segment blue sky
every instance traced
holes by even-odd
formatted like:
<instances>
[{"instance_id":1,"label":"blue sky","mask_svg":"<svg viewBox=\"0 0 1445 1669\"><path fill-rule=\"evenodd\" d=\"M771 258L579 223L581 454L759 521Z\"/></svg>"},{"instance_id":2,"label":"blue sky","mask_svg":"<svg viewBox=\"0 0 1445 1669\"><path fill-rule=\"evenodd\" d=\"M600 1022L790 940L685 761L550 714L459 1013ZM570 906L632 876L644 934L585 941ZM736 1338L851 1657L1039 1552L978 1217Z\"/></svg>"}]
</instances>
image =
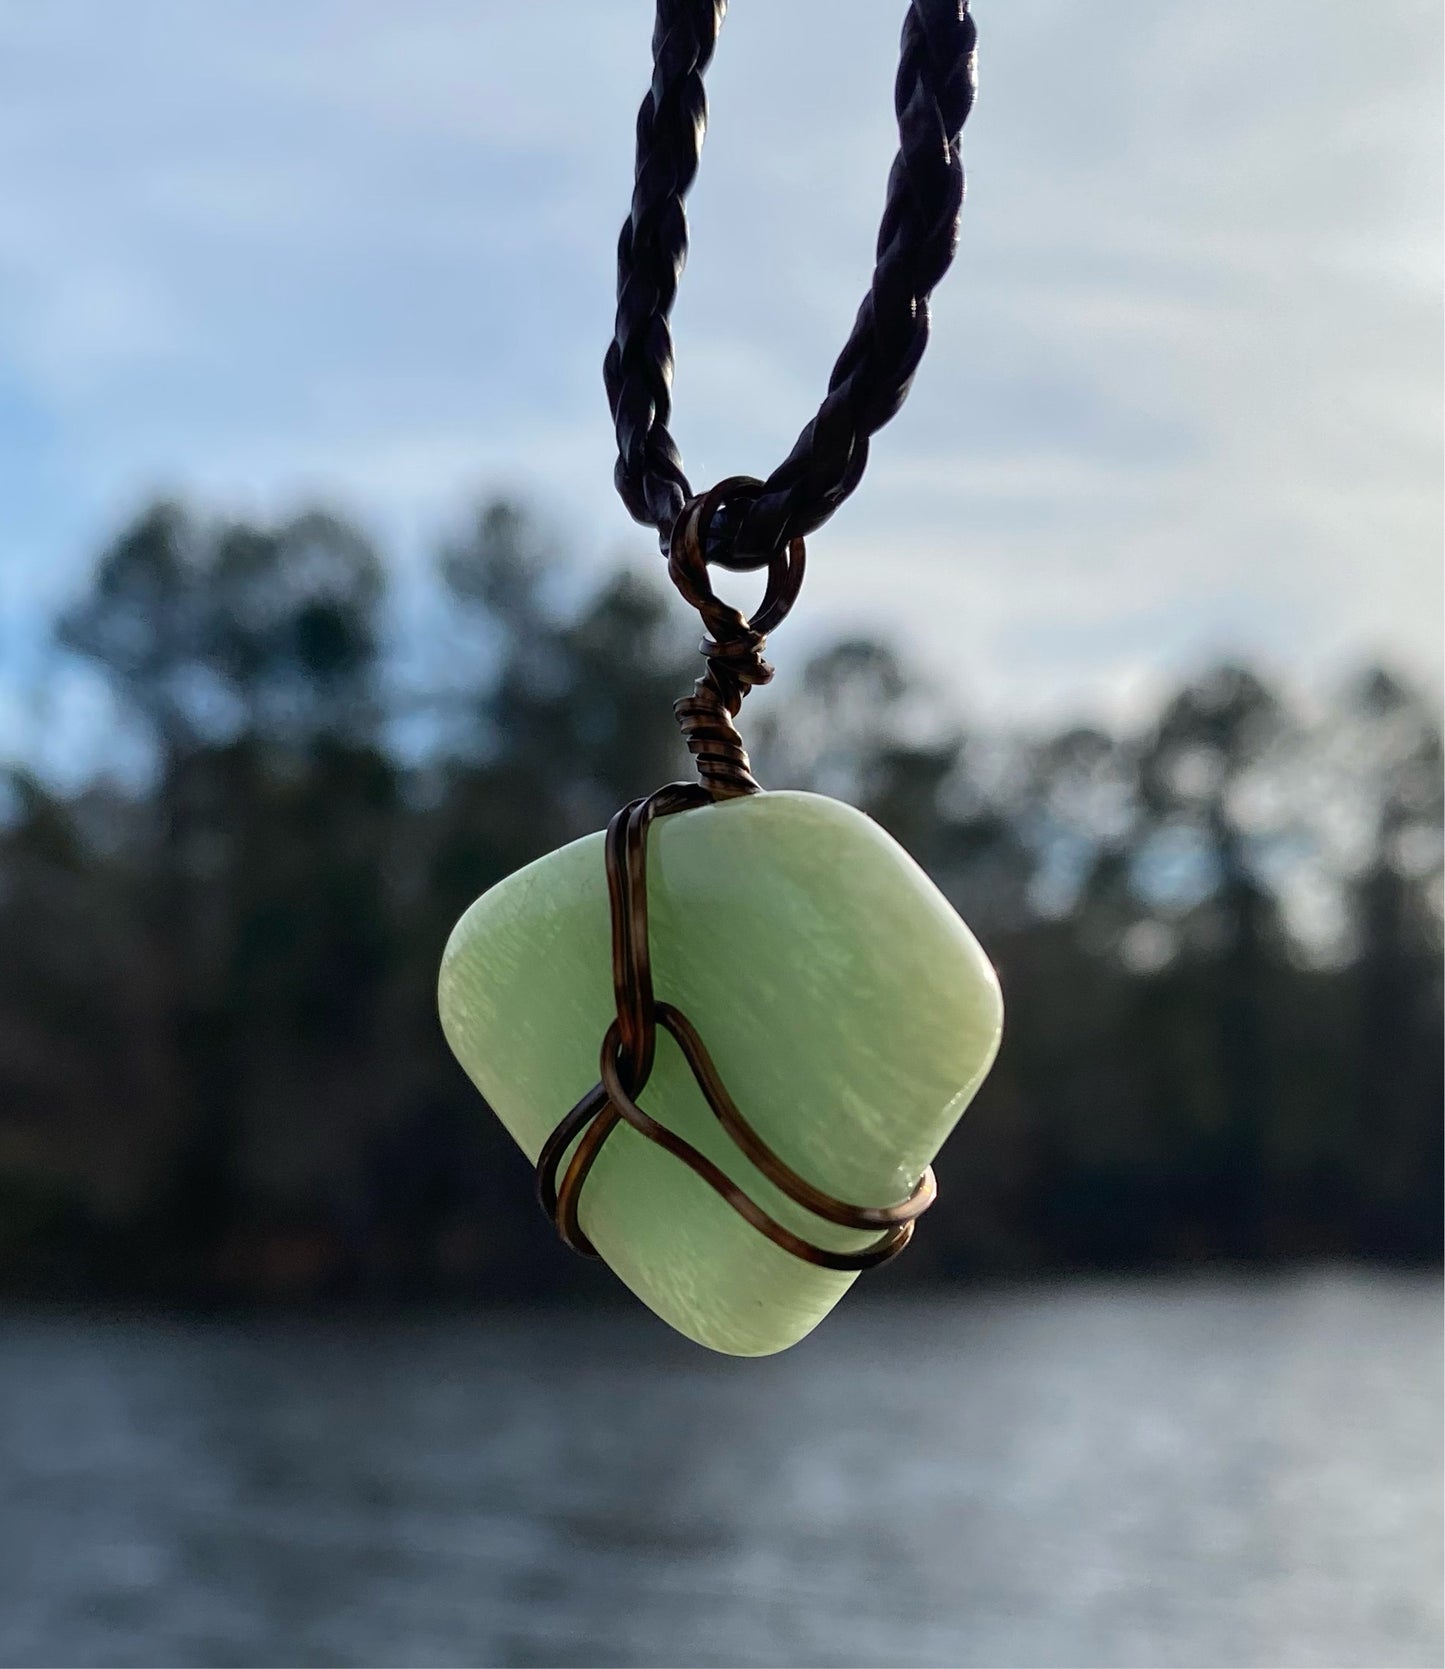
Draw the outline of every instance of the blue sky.
<instances>
[{"instance_id":1,"label":"blue sky","mask_svg":"<svg viewBox=\"0 0 1445 1669\"><path fill-rule=\"evenodd\" d=\"M819 636L874 619L959 700L988 715L1125 714L1214 652L1246 652L1283 675L1316 682L1372 654L1435 681L1440 663L1440 15L1431 3L1195 0L979 0L981 94L964 139L969 192L958 264L935 300L935 340L903 415L881 436L862 490L813 541L803 609L773 646L783 674ZM0 740L96 723L84 692L40 693L42 624L107 536L153 492L180 493L216 510L271 515L319 498L352 509L411 570L484 492L520 486L587 561L655 558L614 497L600 362L611 328L614 238L629 192L633 114L647 79L651 7L640 0L283 0L55 0L0 3L0 652ZM712 125L692 209L694 251L678 310L677 431L694 483L772 468L816 406L865 284L889 158L898 0L737 0L710 79Z\"/></svg>"}]
</instances>

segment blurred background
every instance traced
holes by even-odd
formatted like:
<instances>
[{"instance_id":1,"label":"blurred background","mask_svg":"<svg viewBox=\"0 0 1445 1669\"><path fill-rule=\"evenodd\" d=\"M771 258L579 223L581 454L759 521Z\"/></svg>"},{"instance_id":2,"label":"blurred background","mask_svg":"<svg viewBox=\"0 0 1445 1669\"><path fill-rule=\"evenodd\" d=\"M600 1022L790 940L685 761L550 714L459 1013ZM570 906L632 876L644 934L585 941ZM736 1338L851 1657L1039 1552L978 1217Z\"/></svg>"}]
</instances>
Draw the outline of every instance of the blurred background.
<instances>
[{"instance_id":1,"label":"blurred background","mask_svg":"<svg viewBox=\"0 0 1445 1669\"><path fill-rule=\"evenodd\" d=\"M1440 16L1428 6L1126 0L978 7L982 94L964 138L970 185L958 265L936 299L934 346L854 501L811 541L809 582L743 724L765 783L816 788L864 806L925 864L996 961L1009 1009L1003 1056L938 1163L942 1198L910 1248L792 1353L752 1364L713 1357L672 1336L599 1268L565 1256L535 1209L527 1166L452 1063L434 1018L434 970L451 923L479 891L686 768L669 707L696 675L696 626L614 496L601 369L652 7L306 0L217 7L62 0L0 8L0 1661L19 1664L1428 1664L1440 1662L1441 1127ZM714 111L678 316L677 429L694 482L773 468L813 410L864 287L888 163L899 0L735 7L709 81Z\"/></svg>"}]
</instances>

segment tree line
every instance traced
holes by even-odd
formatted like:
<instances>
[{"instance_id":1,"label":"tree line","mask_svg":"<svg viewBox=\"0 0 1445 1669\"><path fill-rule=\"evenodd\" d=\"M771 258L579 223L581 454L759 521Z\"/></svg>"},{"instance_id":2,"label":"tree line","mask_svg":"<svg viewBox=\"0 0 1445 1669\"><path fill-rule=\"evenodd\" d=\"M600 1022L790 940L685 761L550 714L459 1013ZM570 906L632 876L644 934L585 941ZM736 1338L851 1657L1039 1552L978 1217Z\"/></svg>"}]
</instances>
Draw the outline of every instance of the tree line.
<instances>
[{"instance_id":1,"label":"tree line","mask_svg":"<svg viewBox=\"0 0 1445 1669\"><path fill-rule=\"evenodd\" d=\"M688 772L670 708L696 675L695 632L659 584L624 566L589 584L517 506L494 501L436 558L432 628L398 633L393 572L354 526L318 513L263 528L156 505L117 537L55 627L56 648L100 677L140 765L65 790L18 762L0 780L0 1292L196 1301L463 1294L538 1298L598 1279L555 1246L533 1203L526 1164L451 1061L434 1018L435 966L452 923L476 894L533 857L602 825L619 803ZM825 648L745 726L764 780L839 794L871 813L910 849L974 928L999 969L1008 1008L1006 1044L992 1077L939 1161L941 1200L889 1280L1328 1257L1424 1262L1439 1257L1441 1148L1441 735L1427 697L1379 667L1309 701L1236 664L1205 669L1124 731L1077 725L1049 734L969 727L883 643L850 639Z\"/></svg>"}]
</instances>

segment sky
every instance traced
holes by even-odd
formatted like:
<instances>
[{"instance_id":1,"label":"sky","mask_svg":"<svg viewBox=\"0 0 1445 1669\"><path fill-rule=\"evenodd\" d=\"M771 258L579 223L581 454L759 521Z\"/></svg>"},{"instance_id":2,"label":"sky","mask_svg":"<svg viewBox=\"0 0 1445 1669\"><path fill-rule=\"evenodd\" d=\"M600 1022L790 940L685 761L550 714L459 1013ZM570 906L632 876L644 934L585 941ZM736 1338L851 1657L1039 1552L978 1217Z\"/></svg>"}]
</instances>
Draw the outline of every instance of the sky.
<instances>
[{"instance_id":1,"label":"sky","mask_svg":"<svg viewBox=\"0 0 1445 1669\"><path fill-rule=\"evenodd\" d=\"M809 646L841 631L882 631L961 709L1003 719L1124 718L1217 654L1246 655L1280 678L1320 683L1373 656L1438 684L1441 652L1441 13L1428 0L1110 0L977 0L981 92L963 139L968 188L958 260L934 299L934 338L905 410L878 439L860 491L811 541L804 601L771 648L783 678ZM612 493L612 443L599 366L612 329L615 237L629 197L634 114L648 78L651 6L640 0L208 0L0 0L0 748L79 748L104 726L83 681L57 677L42 651L46 619L81 587L96 550L155 493L178 494L216 513L274 516L320 500L356 514L414 581L435 545L488 493L520 490L586 563L659 560ZM865 286L895 135L890 108L901 0L737 0L710 73L711 127L690 209L694 247L677 309L676 433L695 487L732 473L768 474L816 408Z\"/></svg>"}]
</instances>

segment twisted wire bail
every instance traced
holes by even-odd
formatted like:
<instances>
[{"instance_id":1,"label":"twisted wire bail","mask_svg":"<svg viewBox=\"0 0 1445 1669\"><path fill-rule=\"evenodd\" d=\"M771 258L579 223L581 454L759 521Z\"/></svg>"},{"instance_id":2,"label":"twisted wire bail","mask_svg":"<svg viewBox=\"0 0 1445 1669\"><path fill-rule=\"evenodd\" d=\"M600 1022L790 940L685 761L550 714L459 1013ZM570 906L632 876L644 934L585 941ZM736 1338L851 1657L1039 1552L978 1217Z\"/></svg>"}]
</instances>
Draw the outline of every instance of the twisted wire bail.
<instances>
[{"instance_id":1,"label":"twisted wire bail","mask_svg":"<svg viewBox=\"0 0 1445 1669\"><path fill-rule=\"evenodd\" d=\"M772 680L773 668L762 658L767 636L787 615L801 588L805 565L805 547L801 538L792 540L785 551L769 561L767 590L757 612L751 619L715 594L708 573L714 523L726 506L749 502L764 486L752 477L730 477L688 502L675 523L669 546L669 574L684 599L699 611L708 634L699 647L707 666L690 695L675 703L674 711L703 785L715 799L735 797L760 791L734 720L749 689Z\"/></svg>"}]
</instances>

